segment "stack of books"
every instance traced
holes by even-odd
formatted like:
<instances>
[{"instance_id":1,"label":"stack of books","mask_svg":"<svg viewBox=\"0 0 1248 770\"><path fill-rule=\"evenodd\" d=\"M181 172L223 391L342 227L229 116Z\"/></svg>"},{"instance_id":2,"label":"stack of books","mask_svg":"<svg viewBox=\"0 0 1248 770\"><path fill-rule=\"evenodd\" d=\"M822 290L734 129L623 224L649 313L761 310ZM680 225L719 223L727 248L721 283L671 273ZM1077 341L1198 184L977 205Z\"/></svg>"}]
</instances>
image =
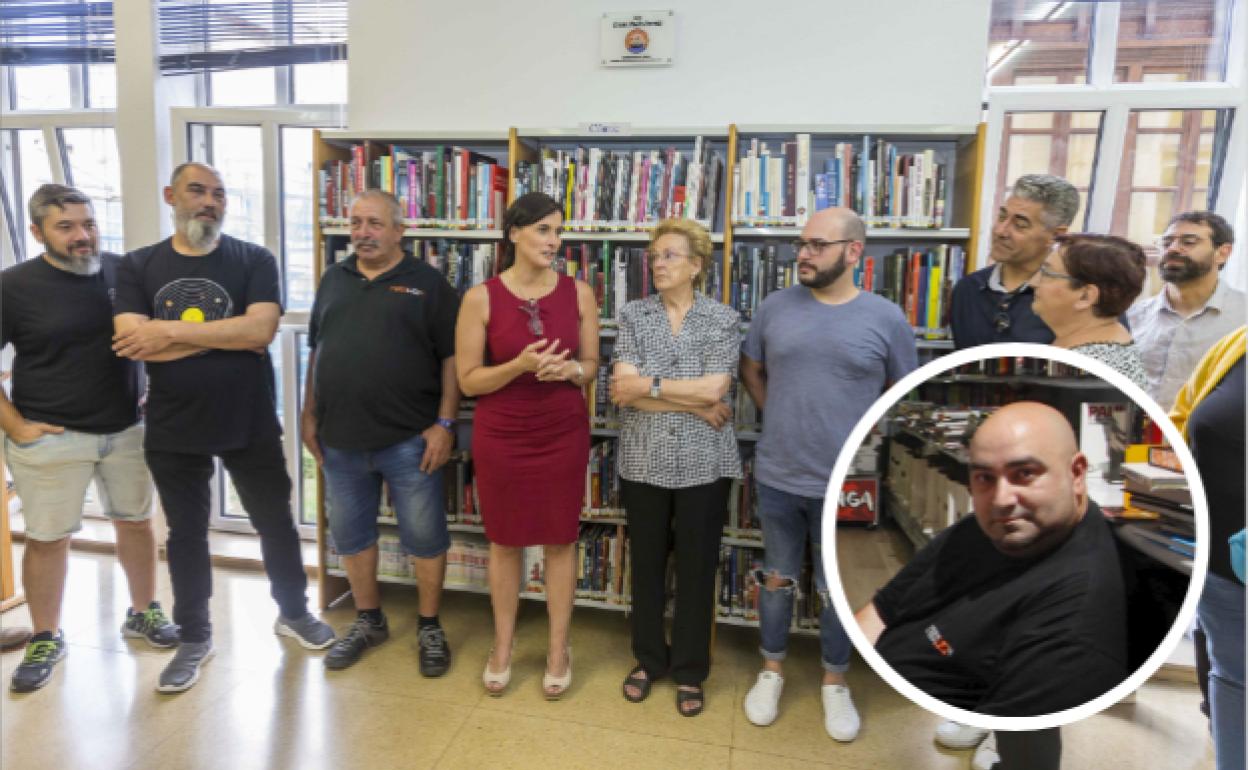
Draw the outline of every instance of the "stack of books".
<instances>
[{"instance_id":1,"label":"stack of books","mask_svg":"<svg viewBox=\"0 0 1248 770\"><path fill-rule=\"evenodd\" d=\"M1195 550L1195 522L1190 491L1185 474L1143 463L1123 463L1121 469L1126 495L1126 518L1152 518L1152 522L1139 524L1133 531L1156 544L1187 558L1193 558Z\"/></svg>"}]
</instances>

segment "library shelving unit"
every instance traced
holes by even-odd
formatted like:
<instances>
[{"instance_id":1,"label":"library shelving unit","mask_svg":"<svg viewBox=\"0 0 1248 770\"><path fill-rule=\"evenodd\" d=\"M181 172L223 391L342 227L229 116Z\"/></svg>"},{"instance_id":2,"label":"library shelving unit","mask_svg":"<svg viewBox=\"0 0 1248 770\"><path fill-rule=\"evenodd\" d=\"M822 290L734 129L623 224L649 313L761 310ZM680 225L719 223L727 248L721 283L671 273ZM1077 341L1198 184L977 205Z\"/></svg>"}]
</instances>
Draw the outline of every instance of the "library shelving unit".
<instances>
[{"instance_id":1,"label":"library shelving unit","mask_svg":"<svg viewBox=\"0 0 1248 770\"><path fill-rule=\"evenodd\" d=\"M752 282L754 302L770 291L756 265L748 278L734 259L734 244L780 244L792 259L790 243L801 231L798 223L771 219L733 222L734 173L743 143L774 136L778 147L798 134L811 133L812 160L821 164L837 141L862 143L865 136L890 140L907 151L931 150L946 168L948 189L941 227L872 227L868 240L868 254L890 246L964 245L969 266L973 263L974 204L982 159L983 139L975 128L905 128L767 127L742 129L727 127L632 129L626 134L596 134L574 129L510 129L497 132L377 132L342 130L316 132L312 157L318 173L316 238L317 280L325 266L345 256L349 231L345 214L352 192L377 185L395 192L408 208L406 235L409 249L441 270L460 291L494 274L502 210L526 190L544 190L565 205L562 266L594 287L599 297L603 364L589 390L592 449L586 475L586 499L582 519L582 571L598 584L578 587L577 606L628 610L626 516L619 506L613 461L619 421L606 398L606 365L615 334L615 315L620 305L645 293L643 252L653 225L669 214L689 216L709 228L716 252L708 293L742 310L740 281ZM471 404L464 404L458 445L467 449L447 466L448 520L454 543L446 588L485 592L484 583L452 572L481 573L486 545L471 496ZM751 570L761 556L761 533L751 509L754 491L749 483L734 490L730 520L724 532L718 619L725 624L757 625L750 604ZM323 480L318 474L318 567L322 608L344 594L348 585L329 547L323 507ZM744 387L737 388L738 437L748 460L760 430ZM399 556L386 556L395 547L393 533L383 534L382 582L414 584ZM542 599L539 563L526 558L525 598ZM812 633L818 607L798 608L795 631ZM936 353L951 343L917 334L919 345ZM742 330L748 329L748 311L743 313ZM382 510L380 522L394 525Z\"/></svg>"}]
</instances>

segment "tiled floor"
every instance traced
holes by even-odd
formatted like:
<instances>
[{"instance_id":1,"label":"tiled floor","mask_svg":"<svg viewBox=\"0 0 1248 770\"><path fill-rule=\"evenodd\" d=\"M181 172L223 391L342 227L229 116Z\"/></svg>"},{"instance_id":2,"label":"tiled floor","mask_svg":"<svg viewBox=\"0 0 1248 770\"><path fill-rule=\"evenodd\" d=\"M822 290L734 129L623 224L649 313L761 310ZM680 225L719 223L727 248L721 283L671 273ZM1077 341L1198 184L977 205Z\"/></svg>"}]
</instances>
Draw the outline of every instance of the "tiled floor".
<instances>
[{"instance_id":1,"label":"tiled floor","mask_svg":"<svg viewBox=\"0 0 1248 770\"><path fill-rule=\"evenodd\" d=\"M865 725L857 742L841 746L823 734L819 702L817 641L808 637L794 640L780 720L768 729L747 723L740 704L758 665L755 633L749 629L719 628L705 714L690 720L676 715L671 684L658 684L647 703L629 705L618 692L630 664L626 616L616 612L577 610L573 632L575 683L563 702L547 703L539 692L546 636L543 605L524 603L511 688L502 699L484 697L479 675L490 644L488 599L480 595L448 594L442 615L456 658L450 674L435 681L419 677L414 654L414 591L401 588L385 592L393 639L346 672L325 672L319 657L270 632L274 611L263 575L217 568L214 607L216 653L195 688L181 695L160 695L152 689L169 653L127 643L117 633L126 602L123 577L112 556L74 553L63 621L71 652L45 690L26 695L9 694L6 683L21 654L8 652L0 660L6 691L0 698L1 767L70 770L221 768L543 768L566 767L849 768L960 769L968 767L971 752L937 749L930 739L938 719L898 696L858 660L849 676ZM1123 704L1064 730L1066 769L1212 768L1212 754L1195 687L1158 682L1144 686L1135 704ZM353 612L347 606L326 613L336 628L348 624ZM4 626L27 622L25 608L3 615ZM162 577L161 598L170 599L167 578Z\"/></svg>"}]
</instances>

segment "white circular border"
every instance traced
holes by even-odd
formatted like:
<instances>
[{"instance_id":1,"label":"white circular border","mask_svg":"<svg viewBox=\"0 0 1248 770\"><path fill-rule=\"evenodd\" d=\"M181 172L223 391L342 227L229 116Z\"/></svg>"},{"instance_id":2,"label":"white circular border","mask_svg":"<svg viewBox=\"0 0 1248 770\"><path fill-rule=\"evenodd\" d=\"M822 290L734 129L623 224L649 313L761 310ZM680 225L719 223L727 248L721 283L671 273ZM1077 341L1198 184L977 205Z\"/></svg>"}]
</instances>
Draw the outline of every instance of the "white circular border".
<instances>
[{"instance_id":1,"label":"white circular border","mask_svg":"<svg viewBox=\"0 0 1248 770\"><path fill-rule=\"evenodd\" d=\"M858 652L877 674L913 703L944 718L988 730L1034 731L1056 727L1092 716L1137 690L1166 660L1191 624L1206 574L1209 548L1208 511L1204 490L1194 460L1182 436L1161 407L1127 377L1102 362L1067 349L1028 343L1005 343L973 347L942 356L913 371L886 391L868 410L848 436L834 466L825 497L822 531L824 567L835 612ZM954 367L986 359L1027 357L1053 360L1085 370L1112 385L1144 409L1177 453L1188 478L1196 521L1196 550L1189 586L1176 621L1153 654L1140 667L1110 691L1079 706L1049 714L1030 717L1005 717L982 714L954 707L922 691L894 671L867 640L854 617L840 579L836 547L836 511L840 492L856 449L878 422L899 399L930 379Z\"/></svg>"}]
</instances>

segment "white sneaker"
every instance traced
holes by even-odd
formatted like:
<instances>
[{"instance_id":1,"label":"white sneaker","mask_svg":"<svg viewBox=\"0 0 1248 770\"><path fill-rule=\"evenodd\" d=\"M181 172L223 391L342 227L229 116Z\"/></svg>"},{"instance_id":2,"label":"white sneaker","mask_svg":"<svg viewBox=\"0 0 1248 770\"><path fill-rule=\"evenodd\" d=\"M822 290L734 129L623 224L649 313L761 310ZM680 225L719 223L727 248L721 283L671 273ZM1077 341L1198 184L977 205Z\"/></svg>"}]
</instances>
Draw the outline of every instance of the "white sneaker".
<instances>
[{"instance_id":1,"label":"white sneaker","mask_svg":"<svg viewBox=\"0 0 1248 770\"><path fill-rule=\"evenodd\" d=\"M990 732L979 746L973 756L971 763L972 770L992 770L1000 761L1000 757L997 750L997 745L995 733Z\"/></svg>"},{"instance_id":2,"label":"white sneaker","mask_svg":"<svg viewBox=\"0 0 1248 770\"><path fill-rule=\"evenodd\" d=\"M784 678L779 674L765 669L759 673L756 683L752 686L744 700L744 709L748 720L752 723L759 726L768 726L774 722L778 714L778 704L783 688Z\"/></svg>"},{"instance_id":3,"label":"white sneaker","mask_svg":"<svg viewBox=\"0 0 1248 770\"><path fill-rule=\"evenodd\" d=\"M849 687L841 685L822 685L821 689L825 720L825 729L830 737L841 742L849 742L857 737L861 724L859 715L852 700Z\"/></svg>"},{"instance_id":4,"label":"white sneaker","mask_svg":"<svg viewBox=\"0 0 1248 770\"><path fill-rule=\"evenodd\" d=\"M953 721L942 721L935 730L935 741L942 746L952 749L964 749L976 747L985 739L989 731Z\"/></svg>"}]
</instances>

